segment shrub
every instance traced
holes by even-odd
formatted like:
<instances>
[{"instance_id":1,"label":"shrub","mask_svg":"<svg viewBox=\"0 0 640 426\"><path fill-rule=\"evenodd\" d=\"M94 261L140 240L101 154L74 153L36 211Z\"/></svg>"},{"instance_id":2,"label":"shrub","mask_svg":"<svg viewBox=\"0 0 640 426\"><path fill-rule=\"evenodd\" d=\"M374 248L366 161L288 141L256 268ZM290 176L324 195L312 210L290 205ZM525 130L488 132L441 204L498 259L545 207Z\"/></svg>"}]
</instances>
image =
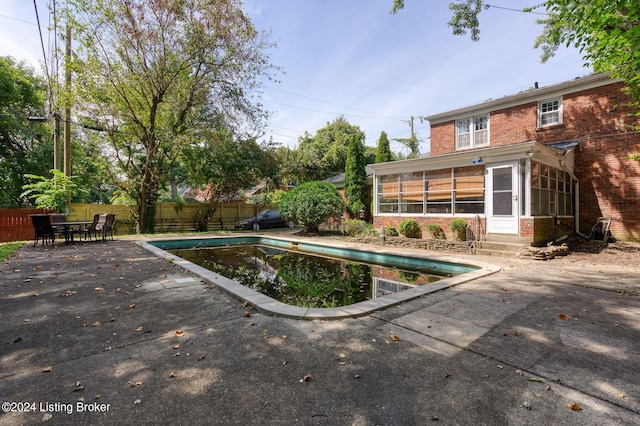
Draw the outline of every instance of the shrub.
<instances>
[{"instance_id":1,"label":"shrub","mask_svg":"<svg viewBox=\"0 0 640 426\"><path fill-rule=\"evenodd\" d=\"M440 225L435 223L432 223L427 226L427 228L432 238L437 239L446 239L446 238L445 234Z\"/></svg>"},{"instance_id":2,"label":"shrub","mask_svg":"<svg viewBox=\"0 0 640 426\"><path fill-rule=\"evenodd\" d=\"M379 236L379 232L376 230L372 224L367 223L366 228L364 234L365 235L374 237L378 237Z\"/></svg>"},{"instance_id":3,"label":"shrub","mask_svg":"<svg viewBox=\"0 0 640 426\"><path fill-rule=\"evenodd\" d=\"M382 230L382 234L385 236L397 237L399 234L396 228L392 226L384 226Z\"/></svg>"},{"instance_id":4,"label":"shrub","mask_svg":"<svg viewBox=\"0 0 640 426\"><path fill-rule=\"evenodd\" d=\"M353 237L362 236L378 236L378 233L373 226L365 221L356 219L349 219L344 222L344 232L348 235Z\"/></svg>"},{"instance_id":5,"label":"shrub","mask_svg":"<svg viewBox=\"0 0 640 426\"><path fill-rule=\"evenodd\" d=\"M401 234L408 238L421 238L422 234L421 229L419 224L416 220L412 219L408 219L401 222L399 226L399 230Z\"/></svg>"},{"instance_id":6,"label":"shrub","mask_svg":"<svg viewBox=\"0 0 640 426\"><path fill-rule=\"evenodd\" d=\"M304 224L308 232L317 233L320 224L332 217L339 217L342 213L344 209L344 203L341 196L333 184L316 181L302 183L280 197L279 208L281 216L285 219Z\"/></svg>"},{"instance_id":7,"label":"shrub","mask_svg":"<svg viewBox=\"0 0 640 426\"><path fill-rule=\"evenodd\" d=\"M450 226L453 233L457 238L461 240L465 240L466 239L466 235L467 223L465 220L460 218L457 218L452 221Z\"/></svg>"},{"instance_id":8,"label":"shrub","mask_svg":"<svg viewBox=\"0 0 640 426\"><path fill-rule=\"evenodd\" d=\"M366 228L368 224L365 221L356 219L347 219L344 223L344 232L348 235L354 237L360 235L366 234Z\"/></svg>"}]
</instances>

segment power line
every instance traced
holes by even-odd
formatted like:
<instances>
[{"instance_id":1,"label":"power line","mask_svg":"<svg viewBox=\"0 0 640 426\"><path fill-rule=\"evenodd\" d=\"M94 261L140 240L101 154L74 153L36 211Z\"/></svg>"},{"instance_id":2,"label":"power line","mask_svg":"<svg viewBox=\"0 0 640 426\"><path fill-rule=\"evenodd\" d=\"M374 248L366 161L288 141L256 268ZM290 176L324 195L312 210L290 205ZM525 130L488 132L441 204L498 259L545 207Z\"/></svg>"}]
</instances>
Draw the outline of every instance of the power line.
<instances>
[{"instance_id":1,"label":"power line","mask_svg":"<svg viewBox=\"0 0 640 426\"><path fill-rule=\"evenodd\" d=\"M41 46L42 50L45 73L46 74L49 87L49 113L51 113L53 99L52 96L52 85L50 73L48 68L48 64L42 31L36 0L33 1L37 24Z\"/></svg>"},{"instance_id":2,"label":"power line","mask_svg":"<svg viewBox=\"0 0 640 426\"><path fill-rule=\"evenodd\" d=\"M527 13L546 16L548 14L544 12L536 12L532 10L526 11L526 10L507 7L494 5L486 3L482 4L487 8L491 8L503 10L523 13ZM467 1L465 0L452 0L458 3L467 3Z\"/></svg>"},{"instance_id":3,"label":"power line","mask_svg":"<svg viewBox=\"0 0 640 426\"><path fill-rule=\"evenodd\" d=\"M267 89L273 90L289 94L296 96L313 100L331 105L337 106L342 108L346 108L352 110L375 116L370 118L382 118L394 120L401 120L400 118L387 116L375 113L357 108L344 105L309 96L269 86L265 86L266 90Z\"/></svg>"},{"instance_id":4,"label":"power line","mask_svg":"<svg viewBox=\"0 0 640 426\"><path fill-rule=\"evenodd\" d=\"M275 104L308 111L326 114L336 116L342 115L344 113L339 113L319 110L311 108L302 107L275 101L268 101L268 102ZM380 115L372 116L368 116L352 114L344 114L350 117L360 118L379 119L385 119L392 120L401 121L401 119L397 118L378 116Z\"/></svg>"}]
</instances>

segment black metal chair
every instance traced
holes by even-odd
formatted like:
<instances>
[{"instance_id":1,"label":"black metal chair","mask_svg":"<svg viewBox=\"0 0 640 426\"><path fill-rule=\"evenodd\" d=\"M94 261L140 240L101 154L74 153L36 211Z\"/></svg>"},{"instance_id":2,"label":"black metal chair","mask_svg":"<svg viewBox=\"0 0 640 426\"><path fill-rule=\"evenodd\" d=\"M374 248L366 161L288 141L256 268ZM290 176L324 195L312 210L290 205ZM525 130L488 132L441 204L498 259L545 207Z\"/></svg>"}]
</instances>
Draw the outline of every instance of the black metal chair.
<instances>
[{"instance_id":1,"label":"black metal chair","mask_svg":"<svg viewBox=\"0 0 640 426\"><path fill-rule=\"evenodd\" d=\"M34 237L34 247L36 246L40 238L42 237L43 245L47 244L50 238L53 246L55 239L56 235L52 225L50 216L45 214L40 215L31 215L32 222L34 229L35 236Z\"/></svg>"}]
</instances>

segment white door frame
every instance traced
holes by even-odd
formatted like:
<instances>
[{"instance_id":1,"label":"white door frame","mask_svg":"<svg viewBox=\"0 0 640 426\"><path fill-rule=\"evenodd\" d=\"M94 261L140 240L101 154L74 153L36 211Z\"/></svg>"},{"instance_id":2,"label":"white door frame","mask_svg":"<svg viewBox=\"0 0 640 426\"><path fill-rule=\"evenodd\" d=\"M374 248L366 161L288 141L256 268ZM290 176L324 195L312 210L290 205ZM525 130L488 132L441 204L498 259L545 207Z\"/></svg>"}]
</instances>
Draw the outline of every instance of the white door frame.
<instances>
[{"instance_id":1,"label":"white door frame","mask_svg":"<svg viewBox=\"0 0 640 426\"><path fill-rule=\"evenodd\" d=\"M486 193L486 209L487 233L494 233L519 235L519 222L520 214L519 201L522 194L520 194L519 169L519 160L499 163L487 164L486 169L485 181ZM498 173L495 181L493 174Z\"/></svg>"}]
</instances>

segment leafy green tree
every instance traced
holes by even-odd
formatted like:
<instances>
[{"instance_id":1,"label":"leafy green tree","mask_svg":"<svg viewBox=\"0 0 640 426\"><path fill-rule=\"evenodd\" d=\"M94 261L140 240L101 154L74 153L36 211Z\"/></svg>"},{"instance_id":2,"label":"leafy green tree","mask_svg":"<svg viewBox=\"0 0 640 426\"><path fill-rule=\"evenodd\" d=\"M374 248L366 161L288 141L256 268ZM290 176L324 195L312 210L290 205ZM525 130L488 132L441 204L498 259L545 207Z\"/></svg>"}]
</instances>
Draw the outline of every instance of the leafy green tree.
<instances>
[{"instance_id":1,"label":"leafy green tree","mask_svg":"<svg viewBox=\"0 0 640 426\"><path fill-rule=\"evenodd\" d=\"M183 161L188 171L188 178L191 183L202 191L206 199L197 220L196 227L198 231L207 231L208 223L215 213L222 200L241 195L240 191L255 185L264 174L264 153L254 139L235 140L230 132L225 130L211 130L202 134L202 142L185 147L183 154Z\"/></svg>"},{"instance_id":2,"label":"leafy green tree","mask_svg":"<svg viewBox=\"0 0 640 426\"><path fill-rule=\"evenodd\" d=\"M632 96L640 102L640 6L636 0L591 0L587 2L562 0L544 2L548 17L537 22L544 25L544 32L537 38L535 46L543 49L542 60L545 61L554 55L560 44L572 45L585 54L584 59L592 64L595 72L611 72L613 76L624 80Z\"/></svg>"},{"instance_id":3,"label":"leafy green tree","mask_svg":"<svg viewBox=\"0 0 640 426\"><path fill-rule=\"evenodd\" d=\"M393 161L393 155L390 149L390 143L387 136L386 132L382 131L378 141L377 151L376 154L375 163L381 163L386 162Z\"/></svg>"},{"instance_id":4,"label":"leafy green tree","mask_svg":"<svg viewBox=\"0 0 640 426\"><path fill-rule=\"evenodd\" d=\"M367 198L367 193L366 172L365 168L364 147L361 141L353 137L348 146L344 182L345 196L347 204L347 209L351 215L358 217L358 212L366 210Z\"/></svg>"},{"instance_id":5,"label":"leafy green tree","mask_svg":"<svg viewBox=\"0 0 640 426\"><path fill-rule=\"evenodd\" d=\"M375 160L377 152L377 148L365 145L364 148L364 152L365 164L373 164L376 162Z\"/></svg>"},{"instance_id":6,"label":"leafy green tree","mask_svg":"<svg viewBox=\"0 0 640 426\"><path fill-rule=\"evenodd\" d=\"M279 203L280 213L284 219L304 224L308 232L313 233L318 233L320 224L333 217L339 217L342 213L344 209L344 203L341 196L333 184L314 181L300 184L282 196Z\"/></svg>"},{"instance_id":7,"label":"leafy green tree","mask_svg":"<svg viewBox=\"0 0 640 426\"><path fill-rule=\"evenodd\" d=\"M71 212L67 202L73 194L86 192L76 184L73 176L65 176L63 172L54 168L51 172L53 176L49 178L42 176L28 174L24 177L36 182L26 184L22 187L24 191L23 197L33 198L37 207L49 209L67 215Z\"/></svg>"},{"instance_id":8,"label":"leafy green tree","mask_svg":"<svg viewBox=\"0 0 640 426\"><path fill-rule=\"evenodd\" d=\"M304 182L324 179L345 172L347 149L350 140L354 138L363 143L365 136L358 126L348 123L345 118L341 116L317 131L314 137L307 133L300 139L295 154L296 173L298 182Z\"/></svg>"},{"instance_id":9,"label":"leafy green tree","mask_svg":"<svg viewBox=\"0 0 640 426\"><path fill-rule=\"evenodd\" d=\"M203 2L198 0L164 1L131 0L114 2L79 0L69 0L67 4L75 38L81 44L76 54L77 89L85 103L84 109L105 123L106 136L117 167L110 169L112 180L137 203L137 219L140 232L149 233L154 231L156 202L169 172L179 157L182 147L194 141L197 128L208 127L212 121L223 120L228 128L238 129L258 125L265 117L261 107L251 95L260 80L273 70L264 51L269 46L264 34L257 31L243 11L240 0L224 0Z\"/></svg>"},{"instance_id":10,"label":"leafy green tree","mask_svg":"<svg viewBox=\"0 0 640 426\"><path fill-rule=\"evenodd\" d=\"M43 108L46 94L45 81L35 75L33 70L22 63L18 63L9 57L0 57L0 205L15 206L26 204L30 201L23 196L22 187L29 181L25 180L24 174L45 175L53 166L53 146L50 129L47 124L30 120L30 117L44 117Z\"/></svg>"}]
</instances>

